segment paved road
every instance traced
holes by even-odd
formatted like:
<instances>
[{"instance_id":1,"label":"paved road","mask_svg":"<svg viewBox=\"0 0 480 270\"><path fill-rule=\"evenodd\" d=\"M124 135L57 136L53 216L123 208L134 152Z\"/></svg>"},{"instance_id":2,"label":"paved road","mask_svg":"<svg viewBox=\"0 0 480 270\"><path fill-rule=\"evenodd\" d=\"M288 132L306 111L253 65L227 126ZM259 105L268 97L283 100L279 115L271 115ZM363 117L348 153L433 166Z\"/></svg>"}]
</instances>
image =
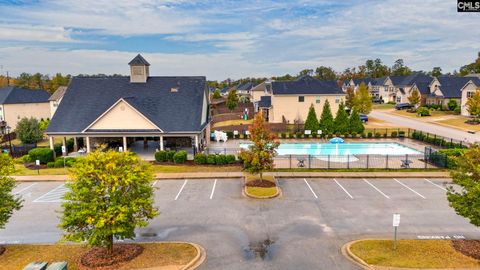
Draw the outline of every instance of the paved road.
<instances>
[{"instance_id":1,"label":"paved road","mask_svg":"<svg viewBox=\"0 0 480 270\"><path fill-rule=\"evenodd\" d=\"M465 131L425 122L413 119L392 114L387 111L381 111L377 110L373 111L369 114L372 117L392 123L397 124L395 125L403 126L434 134L459 140L465 141L465 140L472 143L476 142L480 142L480 134L471 134Z\"/></svg>"},{"instance_id":2,"label":"paved road","mask_svg":"<svg viewBox=\"0 0 480 270\"><path fill-rule=\"evenodd\" d=\"M239 179L219 180L210 179L196 180L165 180L156 182L155 198L161 214L151 222L150 226L139 231L137 241L183 240L199 243L207 249L207 260L201 269L358 269L340 254L340 247L347 241L367 237L392 237L392 213L402 214L399 234L401 238L459 237L478 238L480 230L456 215L445 199L445 179L330 179L311 178L307 179L280 179L279 183L283 191L283 197L265 201L248 199L241 195L242 183ZM65 189L62 183L22 183L14 190L25 198L25 207L14 215L5 229L0 231L0 242L12 243L27 242L56 242L62 234L57 227L58 221L56 211L60 210L60 201ZM266 255L261 256L262 246L267 242Z\"/></svg>"}]
</instances>

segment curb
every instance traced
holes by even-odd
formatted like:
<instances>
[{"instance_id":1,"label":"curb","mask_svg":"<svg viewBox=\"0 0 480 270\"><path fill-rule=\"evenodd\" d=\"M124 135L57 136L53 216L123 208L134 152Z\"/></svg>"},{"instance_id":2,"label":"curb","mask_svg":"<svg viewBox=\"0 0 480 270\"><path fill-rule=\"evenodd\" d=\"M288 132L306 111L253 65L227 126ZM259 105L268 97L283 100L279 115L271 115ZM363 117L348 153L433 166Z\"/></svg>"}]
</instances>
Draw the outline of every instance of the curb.
<instances>
[{"instance_id":1,"label":"curb","mask_svg":"<svg viewBox=\"0 0 480 270\"><path fill-rule=\"evenodd\" d=\"M275 176L274 175L274 180L276 183L276 188L277 192L274 195L263 197L256 196L248 193L247 191L247 187L245 183L246 179L247 178L243 177L244 185L243 184L242 195L244 195L246 197L254 199L261 199L259 200L266 199L272 199L281 196L282 193L281 190L278 185L278 182Z\"/></svg>"},{"instance_id":2,"label":"curb","mask_svg":"<svg viewBox=\"0 0 480 270\"><path fill-rule=\"evenodd\" d=\"M195 247L197 251L197 254L193 260L188 263L188 264L181 268L181 270L192 270L197 268L202 264L203 264L207 257L206 252L206 250L201 246L197 244L193 243L188 243Z\"/></svg>"},{"instance_id":3,"label":"curb","mask_svg":"<svg viewBox=\"0 0 480 270\"><path fill-rule=\"evenodd\" d=\"M341 248L341 252L343 256L356 265L362 268L362 269L373 270L428 270L471 270L476 268L409 268L393 267L381 266L371 265L367 263L363 260L357 256L350 250L351 246L356 243L361 241L376 240L385 240L383 239L360 239L358 240L351 241L345 244Z\"/></svg>"}]
</instances>

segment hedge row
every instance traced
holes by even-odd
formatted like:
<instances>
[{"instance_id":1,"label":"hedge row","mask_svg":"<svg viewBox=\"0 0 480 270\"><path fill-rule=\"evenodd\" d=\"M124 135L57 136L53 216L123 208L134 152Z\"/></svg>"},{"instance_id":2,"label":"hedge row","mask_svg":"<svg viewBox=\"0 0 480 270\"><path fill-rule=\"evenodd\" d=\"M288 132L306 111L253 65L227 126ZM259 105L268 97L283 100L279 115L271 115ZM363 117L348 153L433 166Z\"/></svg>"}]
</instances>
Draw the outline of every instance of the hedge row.
<instances>
[{"instance_id":1,"label":"hedge row","mask_svg":"<svg viewBox=\"0 0 480 270\"><path fill-rule=\"evenodd\" d=\"M69 167L71 167L76 163L77 159L72 157L65 157L67 158L59 157L61 158L57 158L54 162L48 162L47 165L48 168L63 168L64 166Z\"/></svg>"},{"instance_id":2,"label":"hedge row","mask_svg":"<svg viewBox=\"0 0 480 270\"><path fill-rule=\"evenodd\" d=\"M201 164L222 165L235 163L236 159L234 155L228 154L230 155L216 154L211 154L207 155L203 153L199 153L194 156L194 163L197 164Z\"/></svg>"},{"instance_id":3,"label":"hedge row","mask_svg":"<svg viewBox=\"0 0 480 270\"><path fill-rule=\"evenodd\" d=\"M177 152L173 150L169 150L171 151L159 151L155 153L155 160L158 162L173 162L178 164L183 163L187 160L187 152L183 150Z\"/></svg>"},{"instance_id":4,"label":"hedge row","mask_svg":"<svg viewBox=\"0 0 480 270\"><path fill-rule=\"evenodd\" d=\"M27 159L30 161L34 161L39 160L41 164L46 164L50 162L54 161L54 151L48 148L34 148L28 152L28 158L24 157L24 160Z\"/></svg>"},{"instance_id":5,"label":"hedge row","mask_svg":"<svg viewBox=\"0 0 480 270\"><path fill-rule=\"evenodd\" d=\"M434 145L446 147L451 148L466 148L468 147L460 143L455 143L446 140L441 137L437 137L434 135L430 135L420 132L415 131L411 134L411 138L414 139L429 143Z\"/></svg>"}]
</instances>

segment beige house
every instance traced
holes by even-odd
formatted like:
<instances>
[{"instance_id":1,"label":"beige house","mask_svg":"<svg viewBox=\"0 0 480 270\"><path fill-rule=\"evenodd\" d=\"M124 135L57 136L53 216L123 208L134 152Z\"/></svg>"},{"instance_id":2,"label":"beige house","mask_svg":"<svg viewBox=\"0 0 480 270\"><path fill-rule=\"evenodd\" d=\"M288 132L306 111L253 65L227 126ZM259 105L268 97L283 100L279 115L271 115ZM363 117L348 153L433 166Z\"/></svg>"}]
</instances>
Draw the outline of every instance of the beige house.
<instances>
[{"instance_id":1,"label":"beige house","mask_svg":"<svg viewBox=\"0 0 480 270\"><path fill-rule=\"evenodd\" d=\"M50 118L50 110L48 98L49 98L49 93L44 90L31 90L12 86L0 88L0 128L2 133L7 126L10 126L12 130L14 130L19 120L25 117L29 118L33 117L39 120Z\"/></svg>"},{"instance_id":2,"label":"beige house","mask_svg":"<svg viewBox=\"0 0 480 270\"><path fill-rule=\"evenodd\" d=\"M191 153L199 151L209 143L210 126L209 103L208 89L205 76L149 76L149 64L142 56L138 55L130 62L130 76L100 77L74 77L68 87L46 132L50 139L50 147L53 148L53 137L62 137L65 145L65 137L74 137L74 151L77 146L77 138L83 138L86 152L93 150L97 144L105 143L112 147L135 151L141 154L143 159L153 159L155 150L181 149Z\"/></svg>"},{"instance_id":3,"label":"beige house","mask_svg":"<svg viewBox=\"0 0 480 270\"><path fill-rule=\"evenodd\" d=\"M67 88L67 86L60 86L52 95L49 99L51 116L52 118L58 107L61 102Z\"/></svg>"},{"instance_id":4,"label":"beige house","mask_svg":"<svg viewBox=\"0 0 480 270\"><path fill-rule=\"evenodd\" d=\"M465 86L461 89L461 99L460 101L461 115L466 116L470 116L470 114L466 105L467 102L469 97L473 96L473 95L476 91L480 91L480 79L475 82L475 84L473 80L469 80Z\"/></svg>"},{"instance_id":5,"label":"beige house","mask_svg":"<svg viewBox=\"0 0 480 270\"><path fill-rule=\"evenodd\" d=\"M340 103L345 100L345 94L335 81L324 81L318 80L310 76L303 76L293 81L277 81L271 82L271 94L263 95L257 102L256 107L263 112L269 123L288 123L292 124L298 121L303 122L306 120L310 106L313 104L319 117L322 112L324 104L328 100L330 104L332 112L335 115Z\"/></svg>"}]
</instances>

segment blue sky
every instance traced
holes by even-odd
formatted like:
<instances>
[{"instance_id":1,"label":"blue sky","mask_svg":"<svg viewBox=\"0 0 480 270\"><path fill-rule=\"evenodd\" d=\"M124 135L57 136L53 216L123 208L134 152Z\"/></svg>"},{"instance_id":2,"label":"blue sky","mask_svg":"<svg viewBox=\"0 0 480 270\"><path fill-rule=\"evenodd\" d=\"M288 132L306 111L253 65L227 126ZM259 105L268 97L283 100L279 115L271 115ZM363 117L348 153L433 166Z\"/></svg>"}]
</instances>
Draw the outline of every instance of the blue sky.
<instances>
[{"instance_id":1,"label":"blue sky","mask_svg":"<svg viewBox=\"0 0 480 270\"><path fill-rule=\"evenodd\" d=\"M281 1L196 1L176 0L164 1L124 0L40 1L0 1L0 66L4 66L0 72L8 71L14 75L24 71L52 74L58 72L74 74L85 73L128 74L127 62L138 53L142 53L151 64L151 75L205 75L209 79L217 79L282 75L286 73L295 74L301 69L327 65L340 71L346 68L362 64L368 59L380 57L387 65L392 65L394 60L402 57L406 64L415 69L431 70L433 66L441 66L444 71L451 71L474 60L480 48L480 13L456 13L456 0L354 1L350 0L336 1L319 0Z\"/></svg>"}]
</instances>

